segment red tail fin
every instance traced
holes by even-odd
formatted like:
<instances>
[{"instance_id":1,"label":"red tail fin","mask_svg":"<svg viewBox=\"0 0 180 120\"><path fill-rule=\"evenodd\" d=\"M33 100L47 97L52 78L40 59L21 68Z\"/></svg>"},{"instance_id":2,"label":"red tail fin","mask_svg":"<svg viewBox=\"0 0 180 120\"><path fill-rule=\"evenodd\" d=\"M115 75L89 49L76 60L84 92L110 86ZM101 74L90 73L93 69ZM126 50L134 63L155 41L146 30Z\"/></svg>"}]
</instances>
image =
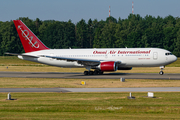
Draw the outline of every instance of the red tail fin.
<instances>
[{"instance_id":1,"label":"red tail fin","mask_svg":"<svg viewBox=\"0 0 180 120\"><path fill-rule=\"evenodd\" d=\"M29 52L37 51L41 50L50 49L44 45L32 31L20 20L13 20L14 23L19 36L24 49L26 53Z\"/></svg>"}]
</instances>

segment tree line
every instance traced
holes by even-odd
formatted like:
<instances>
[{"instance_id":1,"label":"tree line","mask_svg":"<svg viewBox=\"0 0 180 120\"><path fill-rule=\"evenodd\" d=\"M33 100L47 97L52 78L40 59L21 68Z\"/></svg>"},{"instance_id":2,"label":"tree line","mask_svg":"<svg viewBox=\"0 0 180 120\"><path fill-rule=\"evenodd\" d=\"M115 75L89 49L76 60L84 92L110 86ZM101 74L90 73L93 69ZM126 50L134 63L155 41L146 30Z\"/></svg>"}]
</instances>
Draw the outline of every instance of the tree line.
<instances>
[{"instance_id":1,"label":"tree line","mask_svg":"<svg viewBox=\"0 0 180 120\"><path fill-rule=\"evenodd\" d=\"M47 47L54 49L54 48L58 49L63 48L103 48L122 48L126 47L131 48L146 48L150 47L161 48L167 49L180 58L180 18L174 17L170 15L164 18L160 17L153 17L150 15L148 15L143 18L138 14L134 15L130 14L127 19L123 19L119 18L118 20L113 17L109 17L104 21L102 20L98 21L97 19L93 20L90 19L86 22L83 18L75 24L70 20L68 22L49 20L41 21L38 17L34 20L30 19L27 17L18 18L23 21ZM4 22L0 21L0 55L4 55L5 52L22 53L24 52L23 48L19 39L19 37L15 28L13 21L8 21Z\"/></svg>"}]
</instances>

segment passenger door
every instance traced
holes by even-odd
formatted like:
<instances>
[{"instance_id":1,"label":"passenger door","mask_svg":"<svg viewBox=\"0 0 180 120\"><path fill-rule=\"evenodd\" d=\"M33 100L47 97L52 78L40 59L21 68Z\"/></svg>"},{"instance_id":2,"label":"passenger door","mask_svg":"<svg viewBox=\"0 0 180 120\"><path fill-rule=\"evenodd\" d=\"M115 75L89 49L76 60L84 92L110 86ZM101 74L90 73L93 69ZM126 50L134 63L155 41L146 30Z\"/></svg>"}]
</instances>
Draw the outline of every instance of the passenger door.
<instances>
[{"instance_id":1,"label":"passenger door","mask_svg":"<svg viewBox=\"0 0 180 120\"><path fill-rule=\"evenodd\" d=\"M153 54L153 59L156 60L158 59L158 54L159 53L155 52Z\"/></svg>"}]
</instances>

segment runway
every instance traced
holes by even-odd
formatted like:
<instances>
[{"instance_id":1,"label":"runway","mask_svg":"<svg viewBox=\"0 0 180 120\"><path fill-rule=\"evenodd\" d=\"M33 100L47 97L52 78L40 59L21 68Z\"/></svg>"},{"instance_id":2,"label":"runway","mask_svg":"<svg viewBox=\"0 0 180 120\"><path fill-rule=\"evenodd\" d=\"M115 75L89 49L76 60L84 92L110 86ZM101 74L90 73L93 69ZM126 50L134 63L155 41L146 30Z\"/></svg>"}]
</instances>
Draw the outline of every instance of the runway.
<instances>
[{"instance_id":1,"label":"runway","mask_svg":"<svg viewBox=\"0 0 180 120\"><path fill-rule=\"evenodd\" d=\"M63 78L80 79L120 79L122 77L126 79L158 79L175 80L180 80L180 74L168 74L160 75L157 73L105 73L102 75L85 75L82 73L73 73L55 72L0 72L0 77L7 77L30 78Z\"/></svg>"},{"instance_id":2,"label":"runway","mask_svg":"<svg viewBox=\"0 0 180 120\"><path fill-rule=\"evenodd\" d=\"M6 93L13 92L57 92L61 93L70 92L180 92L180 87L153 87L151 88L0 88L0 92L8 92Z\"/></svg>"}]
</instances>

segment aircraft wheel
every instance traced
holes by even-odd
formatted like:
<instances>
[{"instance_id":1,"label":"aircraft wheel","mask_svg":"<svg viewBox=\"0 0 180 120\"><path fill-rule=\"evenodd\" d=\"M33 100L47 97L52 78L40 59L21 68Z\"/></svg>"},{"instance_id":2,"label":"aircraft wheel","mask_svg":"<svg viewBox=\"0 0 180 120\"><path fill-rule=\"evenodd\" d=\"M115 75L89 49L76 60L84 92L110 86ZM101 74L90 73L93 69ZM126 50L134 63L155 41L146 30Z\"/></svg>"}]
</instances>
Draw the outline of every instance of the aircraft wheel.
<instances>
[{"instance_id":1,"label":"aircraft wheel","mask_svg":"<svg viewBox=\"0 0 180 120\"><path fill-rule=\"evenodd\" d=\"M103 73L103 71L99 71L99 74L102 75Z\"/></svg>"},{"instance_id":2,"label":"aircraft wheel","mask_svg":"<svg viewBox=\"0 0 180 120\"><path fill-rule=\"evenodd\" d=\"M165 73L162 71L160 71L159 74L162 75Z\"/></svg>"},{"instance_id":3,"label":"aircraft wheel","mask_svg":"<svg viewBox=\"0 0 180 120\"><path fill-rule=\"evenodd\" d=\"M98 75L98 71L96 69L94 72L94 75Z\"/></svg>"},{"instance_id":4,"label":"aircraft wheel","mask_svg":"<svg viewBox=\"0 0 180 120\"><path fill-rule=\"evenodd\" d=\"M89 75L93 75L93 71L89 71Z\"/></svg>"},{"instance_id":5,"label":"aircraft wheel","mask_svg":"<svg viewBox=\"0 0 180 120\"><path fill-rule=\"evenodd\" d=\"M84 75L88 75L88 71L84 71Z\"/></svg>"}]
</instances>

